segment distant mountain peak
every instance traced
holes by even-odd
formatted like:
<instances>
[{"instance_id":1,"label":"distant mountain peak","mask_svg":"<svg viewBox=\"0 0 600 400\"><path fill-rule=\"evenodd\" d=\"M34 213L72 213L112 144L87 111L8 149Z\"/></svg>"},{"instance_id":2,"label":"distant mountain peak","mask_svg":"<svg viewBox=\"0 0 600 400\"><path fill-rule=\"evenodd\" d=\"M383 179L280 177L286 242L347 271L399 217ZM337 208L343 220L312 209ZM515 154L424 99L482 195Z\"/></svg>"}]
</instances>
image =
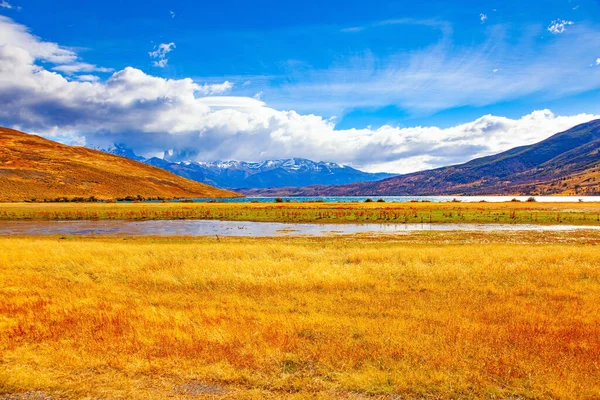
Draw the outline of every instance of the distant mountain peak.
<instances>
[{"instance_id":1,"label":"distant mountain peak","mask_svg":"<svg viewBox=\"0 0 600 400\"><path fill-rule=\"evenodd\" d=\"M145 161L144 157L136 155L134 151L130 148L128 148L125 144L119 143L114 143L105 149L98 148L96 149L106 153L115 155L131 159L137 161Z\"/></svg>"}]
</instances>

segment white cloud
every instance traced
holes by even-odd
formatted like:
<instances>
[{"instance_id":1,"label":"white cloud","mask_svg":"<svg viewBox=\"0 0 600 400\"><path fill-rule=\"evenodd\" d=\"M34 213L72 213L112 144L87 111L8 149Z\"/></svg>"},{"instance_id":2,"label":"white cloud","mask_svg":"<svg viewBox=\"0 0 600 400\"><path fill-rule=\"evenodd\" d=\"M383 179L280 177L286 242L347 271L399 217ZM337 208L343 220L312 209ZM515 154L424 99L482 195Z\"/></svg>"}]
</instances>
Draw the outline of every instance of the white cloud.
<instances>
[{"instance_id":1,"label":"white cloud","mask_svg":"<svg viewBox=\"0 0 600 400\"><path fill-rule=\"evenodd\" d=\"M169 11L171 18L175 18L176 14L174 11L171 10Z\"/></svg>"},{"instance_id":2,"label":"white cloud","mask_svg":"<svg viewBox=\"0 0 600 400\"><path fill-rule=\"evenodd\" d=\"M115 69L109 68L99 67L95 65L83 62L78 62L70 64L61 65L53 67L52 70L67 73L65 74L70 74L82 72L113 72Z\"/></svg>"},{"instance_id":3,"label":"white cloud","mask_svg":"<svg viewBox=\"0 0 600 400\"><path fill-rule=\"evenodd\" d=\"M600 58L597 58L596 61L596 65L599 66L600 66Z\"/></svg>"},{"instance_id":4,"label":"white cloud","mask_svg":"<svg viewBox=\"0 0 600 400\"><path fill-rule=\"evenodd\" d=\"M86 74L84 75L79 75L74 78L77 80L83 82L97 82L101 79L98 76Z\"/></svg>"},{"instance_id":5,"label":"white cloud","mask_svg":"<svg viewBox=\"0 0 600 400\"><path fill-rule=\"evenodd\" d=\"M480 15L480 20L482 24L486 22L485 21L488 19L487 15L486 15L482 13Z\"/></svg>"},{"instance_id":6,"label":"white cloud","mask_svg":"<svg viewBox=\"0 0 600 400\"><path fill-rule=\"evenodd\" d=\"M2 0L0 3L0 7L8 9L12 9L13 7L8 1L4 0Z\"/></svg>"},{"instance_id":7,"label":"white cloud","mask_svg":"<svg viewBox=\"0 0 600 400\"><path fill-rule=\"evenodd\" d=\"M171 42L172 43L163 43L155 47L154 51L149 52L150 57L156 60L152 63L156 67L163 68L167 65L168 61L166 57L169 52L176 48L175 43Z\"/></svg>"},{"instance_id":8,"label":"white cloud","mask_svg":"<svg viewBox=\"0 0 600 400\"><path fill-rule=\"evenodd\" d=\"M22 26L0 19L0 32L18 40L15 44L2 43L0 50L0 123L67 143L106 147L114 142L124 143L140 154L156 154L171 148L186 158L201 160L232 159L255 161L274 158L297 157L339 162L372 171L408 172L466 161L475 157L491 154L517 146L535 142L580 123L600 117L595 115L557 116L547 110L537 111L518 119L487 115L471 122L444 129L432 126L400 127L386 125L377 129L336 129L335 120L312 114L304 114L291 110L278 110L252 97L222 96L234 86L228 81L217 84L200 84L191 79L166 79L149 75L141 70L129 67L115 73L103 83L92 76L81 75L71 79L36 64L37 60L61 59L63 49L58 45L45 42L33 36ZM77 55L72 52L72 59L77 61Z\"/></svg>"},{"instance_id":9,"label":"white cloud","mask_svg":"<svg viewBox=\"0 0 600 400\"><path fill-rule=\"evenodd\" d=\"M558 19L553 21L552 21L548 27L548 31L552 33L553 34L560 34L566 31L566 26L572 25L575 23L572 21Z\"/></svg>"},{"instance_id":10,"label":"white cloud","mask_svg":"<svg viewBox=\"0 0 600 400\"><path fill-rule=\"evenodd\" d=\"M487 115L468 123L444 129L432 127L395 128L404 143L408 144L406 157L399 157L396 161L392 160L380 162L375 161L365 168L370 171L385 171L408 172L463 162L473 158L494 154L518 146L535 143L544 139L555 133L566 130L578 124L600 118L600 115L583 114L570 116L557 116L549 110L539 110L518 119ZM391 128L381 127L377 132Z\"/></svg>"},{"instance_id":11,"label":"white cloud","mask_svg":"<svg viewBox=\"0 0 600 400\"><path fill-rule=\"evenodd\" d=\"M200 87L200 91L201 91L206 95L218 95L223 94L229 92L233 88L234 84L228 81L218 84L205 84Z\"/></svg>"},{"instance_id":12,"label":"white cloud","mask_svg":"<svg viewBox=\"0 0 600 400\"><path fill-rule=\"evenodd\" d=\"M160 68L165 68L168 63L168 59L164 58L158 60L153 62L153 66Z\"/></svg>"},{"instance_id":13,"label":"white cloud","mask_svg":"<svg viewBox=\"0 0 600 400\"><path fill-rule=\"evenodd\" d=\"M77 54L72 50L62 47L55 43L42 41L37 37L31 34L28 29L24 26L16 23L8 17L0 16L0 46L5 45L10 45L27 49L28 53L36 59L47 62L58 64L65 64L72 63L77 61Z\"/></svg>"}]
</instances>

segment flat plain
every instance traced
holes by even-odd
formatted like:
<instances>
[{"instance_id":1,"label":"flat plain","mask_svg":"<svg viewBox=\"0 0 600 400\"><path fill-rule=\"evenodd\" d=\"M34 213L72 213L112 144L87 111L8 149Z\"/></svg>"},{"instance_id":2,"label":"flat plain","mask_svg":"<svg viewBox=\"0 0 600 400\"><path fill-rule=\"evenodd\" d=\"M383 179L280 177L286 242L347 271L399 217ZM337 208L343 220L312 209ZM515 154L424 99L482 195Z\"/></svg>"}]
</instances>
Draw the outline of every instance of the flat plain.
<instances>
[{"instance_id":1,"label":"flat plain","mask_svg":"<svg viewBox=\"0 0 600 400\"><path fill-rule=\"evenodd\" d=\"M593 202L563 203L522 202L484 203L453 202L445 203L421 202L395 203L237 203L182 203L176 202L156 203L145 202L141 203L0 203L0 220L147 220L188 219L306 223L480 223L529 224L600 225L600 203Z\"/></svg>"},{"instance_id":2,"label":"flat plain","mask_svg":"<svg viewBox=\"0 0 600 400\"><path fill-rule=\"evenodd\" d=\"M0 237L0 394L10 398L98 399L287 398L397 399L401 398L468 399L596 399L600 397L600 233L591 231L543 233L449 232L315 238L155 238Z\"/></svg>"}]
</instances>

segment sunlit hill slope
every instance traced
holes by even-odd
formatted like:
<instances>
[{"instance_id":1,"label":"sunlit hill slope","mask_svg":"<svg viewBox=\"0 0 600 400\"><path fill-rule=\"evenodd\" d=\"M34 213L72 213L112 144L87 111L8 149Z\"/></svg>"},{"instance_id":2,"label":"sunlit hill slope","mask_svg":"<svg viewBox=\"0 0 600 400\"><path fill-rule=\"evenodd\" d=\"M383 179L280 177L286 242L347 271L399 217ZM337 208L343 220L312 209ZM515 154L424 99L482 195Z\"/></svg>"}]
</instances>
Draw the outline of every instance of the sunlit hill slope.
<instances>
[{"instance_id":1,"label":"sunlit hill slope","mask_svg":"<svg viewBox=\"0 0 600 400\"><path fill-rule=\"evenodd\" d=\"M0 127L0 201L16 201L53 199L59 197L75 198L93 196L100 199L111 199L130 196L173 198L174 197L235 197L240 195L180 177L164 170L121 157L82 147L68 146L39 137L14 130Z\"/></svg>"}]
</instances>

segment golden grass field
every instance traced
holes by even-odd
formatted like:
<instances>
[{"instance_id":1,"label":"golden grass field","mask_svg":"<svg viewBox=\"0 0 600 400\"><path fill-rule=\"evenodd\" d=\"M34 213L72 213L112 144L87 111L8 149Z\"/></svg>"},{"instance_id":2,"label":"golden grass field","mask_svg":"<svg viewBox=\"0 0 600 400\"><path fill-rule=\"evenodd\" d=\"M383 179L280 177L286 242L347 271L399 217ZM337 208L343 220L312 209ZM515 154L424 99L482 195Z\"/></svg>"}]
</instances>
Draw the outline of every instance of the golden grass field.
<instances>
[{"instance_id":1,"label":"golden grass field","mask_svg":"<svg viewBox=\"0 0 600 400\"><path fill-rule=\"evenodd\" d=\"M421 202L395 203L238 203L147 203L0 203L0 220L85 220L89 219L142 220L171 219L198 219L303 223L489 223L588 225L600 225L600 202L565 203L520 202L486 203L432 203Z\"/></svg>"},{"instance_id":2,"label":"golden grass field","mask_svg":"<svg viewBox=\"0 0 600 400\"><path fill-rule=\"evenodd\" d=\"M419 233L411 235L257 239L163 238L0 238L0 395L7 398L172 399L212 398L369 399L599 399L600 394L600 233L582 231L569 233Z\"/></svg>"}]
</instances>

